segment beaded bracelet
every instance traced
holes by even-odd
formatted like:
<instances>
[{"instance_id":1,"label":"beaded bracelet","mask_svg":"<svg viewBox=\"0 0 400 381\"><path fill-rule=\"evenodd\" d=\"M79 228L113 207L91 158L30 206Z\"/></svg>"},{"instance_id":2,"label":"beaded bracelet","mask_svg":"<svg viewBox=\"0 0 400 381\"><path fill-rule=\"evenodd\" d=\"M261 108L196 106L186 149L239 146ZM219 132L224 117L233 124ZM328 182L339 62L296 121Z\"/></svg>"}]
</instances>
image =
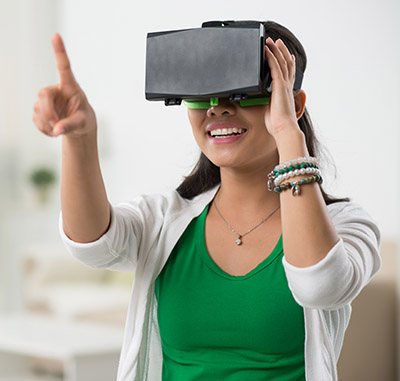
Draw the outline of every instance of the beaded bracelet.
<instances>
[{"instance_id":1,"label":"beaded bracelet","mask_svg":"<svg viewBox=\"0 0 400 381\"><path fill-rule=\"evenodd\" d=\"M314 157L309 156L307 157L300 157L295 159L289 160L277 165L274 169L278 171L284 169L297 164L310 163L317 165L318 163L317 159Z\"/></svg>"},{"instance_id":2,"label":"beaded bracelet","mask_svg":"<svg viewBox=\"0 0 400 381\"><path fill-rule=\"evenodd\" d=\"M276 166L273 171L270 174L271 176L276 178L278 176L282 174L284 174L290 171L292 171L298 169L317 168L318 168L318 165L316 163L310 162L305 162L307 163L295 164L291 165L278 170Z\"/></svg>"},{"instance_id":3,"label":"beaded bracelet","mask_svg":"<svg viewBox=\"0 0 400 381\"><path fill-rule=\"evenodd\" d=\"M321 173L318 167L314 167L316 168L308 168L296 169L277 176L274 180L274 186L278 186L281 182L288 179L292 177L295 177L301 175L321 175Z\"/></svg>"},{"instance_id":4,"label":"beaded bracelet","mask_svg":"<svg viewBox=\"0 0 400 381\"><path fill-rule=\"evenodd\" d=\"M274 190L274 186L278 185L285 179L296 176L300 174L313 174L314 171L311 172L309 168L314 168L319 169L317 159L313 157L309 156L307 157L301 157L287 161L277 165L268 175L268 190L270 191ZM275 180L279 177L279 179L275 184ZM301 171L293 174L297 170ZM320 173L316 173L314 174L320 175Z\"/></svg>"},{"instance_id":5,"label":"beaded bracelet","mask_svg":"<svg viewBox=\"0 0 400 381\"><path fill-rule=\"evenodd\" d=\"M300 190L300 186L304 184L308 184L311 183L316 182L321 185L323 181L321 176L319 175L312 175L314 176L307 177L301 180L293 182L284 183L279 185L273 189L278 194L285 190L292 188L292 194L293 196L300 195L301 191Z\"/></svg>"}]
</instances>

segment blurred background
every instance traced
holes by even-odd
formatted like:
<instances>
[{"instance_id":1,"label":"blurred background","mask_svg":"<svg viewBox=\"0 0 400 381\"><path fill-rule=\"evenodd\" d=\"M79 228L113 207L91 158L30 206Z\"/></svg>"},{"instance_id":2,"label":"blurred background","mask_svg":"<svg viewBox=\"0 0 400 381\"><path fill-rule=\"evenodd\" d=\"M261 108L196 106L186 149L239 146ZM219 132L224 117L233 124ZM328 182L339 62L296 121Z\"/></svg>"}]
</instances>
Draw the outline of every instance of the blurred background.
<instances>
[{"instance_id":1,"label":"blurred background","mask_svg":"<svg viewBox=\"0 0 400 381\"><path fill-rule=\"evenodd\" d=\"M254 0L246 2L237 0L189 2L180 0L140 2L124 0L0 0L0 236L0 380L79 379L66 365L72 356L49 354L54 343L50 339L45 349L42 339L51 335L46 328L54 324L54 331L67 332L68 339L82 337L76 330L82 324L95 324L116 340L113 349L105 344L102 355L109 354L111 365L118 350L133 274L117 274L89 270L71 260L60 243L58 232L61 139L49 138L39 133L32 121L32 111L39 89L57 82L57 73L50 38L55 31L63 36L75 75L97 113L101 164L110 202L117 203L143 193L157 193L176 187L193 166L199 154L183 106L165 108L162 103L145 101L144 93L146 34L154 31L199 27L203 21L238 19L272 20L287 26L304 45L309 60L303 83L307 96L307 106L320 140L327 149L327 161L323 163L326 191L337 196L347 196L364 207L379 224L382 232L384 268L356 301L340 364L341 380L396 381L398 331L398 246L400 239L399 171L400 81L400 4L397 0L279 1ZM14 377L11 362L22 361L26 369ZM40 336L27 344L32 329ZM76 340L67 347L76 353ZM28 326L39 315L51 320L39 320ZM1 343L2 332L11 334ZM92 354L93 350L88 346L85 353Z\"/></svg>"}]
</instances>

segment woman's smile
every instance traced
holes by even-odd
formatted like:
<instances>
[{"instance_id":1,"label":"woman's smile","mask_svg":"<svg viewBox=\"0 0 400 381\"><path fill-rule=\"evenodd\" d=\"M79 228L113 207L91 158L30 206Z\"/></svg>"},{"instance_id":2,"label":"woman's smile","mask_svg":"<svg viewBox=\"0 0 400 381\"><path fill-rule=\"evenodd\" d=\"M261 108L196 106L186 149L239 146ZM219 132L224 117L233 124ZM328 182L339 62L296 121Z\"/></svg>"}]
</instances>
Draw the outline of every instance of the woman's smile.
<instances>
[{"instance_id":1,"label":"woman's smile","mask_svg":"<svg viewBox=\"0 0 400 381\"><path fill-rule=\"evenodd\" d=\"M213 143L218 144L225 144L234 142L243 137L246 133L247 129L240 125L235 123L229 122L221 122L217 123L213 123L209 125L206 129L208 136L209 140Z\"/></svg>"}]
</instances>

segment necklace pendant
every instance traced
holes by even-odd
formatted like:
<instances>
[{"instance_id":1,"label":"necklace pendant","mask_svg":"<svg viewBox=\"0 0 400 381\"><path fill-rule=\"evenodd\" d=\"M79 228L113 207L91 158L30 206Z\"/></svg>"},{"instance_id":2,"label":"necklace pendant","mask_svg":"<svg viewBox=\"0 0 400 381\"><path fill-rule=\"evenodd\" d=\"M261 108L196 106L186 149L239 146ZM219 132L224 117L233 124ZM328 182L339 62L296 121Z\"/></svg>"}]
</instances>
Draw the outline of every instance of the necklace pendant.
<instances>
[{"instance_id":1,"label":"necklace pendant","mask_svg":"<svg viewBox=\"0 0 400 381\"><path fill-rule=\"evenodd\" d=\"M241 236L240 235L236 241L235 242L237 246L238 244L238 246L242 244Z\"/></svg>"}]
</instances>

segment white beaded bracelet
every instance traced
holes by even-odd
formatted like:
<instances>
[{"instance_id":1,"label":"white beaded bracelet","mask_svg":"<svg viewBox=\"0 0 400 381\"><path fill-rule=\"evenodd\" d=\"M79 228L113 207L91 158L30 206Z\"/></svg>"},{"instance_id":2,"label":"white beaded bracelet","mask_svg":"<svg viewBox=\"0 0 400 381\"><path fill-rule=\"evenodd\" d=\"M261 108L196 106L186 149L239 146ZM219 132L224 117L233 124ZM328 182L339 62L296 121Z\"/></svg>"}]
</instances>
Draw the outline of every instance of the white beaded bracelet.
<instances>
[{"instance_id":1,"label":"white beaded bracelet","mask_svg":"<svg viewBox=\"0 0 400 381\"><path fill-rule=\"evenodd\" d=\"M317 158L309 156L307 157L301 157L294 159L286 161L277 165L274 169L277 171L287 168L291 165L301 164L306 163L312 163L316 165L318 164Z\"/></svg>"},{"instance_id":2,"label":"white beaded bracelet","mask_svg":"<svg viewBox=\"0 0 400 381\"><path fill-rule=\"evenodd\" d=\"M321 176L321 171L317 168L307 167L309 168L306 168L296 169L285 173L278 176L274 179L274 185L276 186L280 185L283 181L293 177L295 177L299 175L317 175Z\"/></svg>"}]
</instances>

